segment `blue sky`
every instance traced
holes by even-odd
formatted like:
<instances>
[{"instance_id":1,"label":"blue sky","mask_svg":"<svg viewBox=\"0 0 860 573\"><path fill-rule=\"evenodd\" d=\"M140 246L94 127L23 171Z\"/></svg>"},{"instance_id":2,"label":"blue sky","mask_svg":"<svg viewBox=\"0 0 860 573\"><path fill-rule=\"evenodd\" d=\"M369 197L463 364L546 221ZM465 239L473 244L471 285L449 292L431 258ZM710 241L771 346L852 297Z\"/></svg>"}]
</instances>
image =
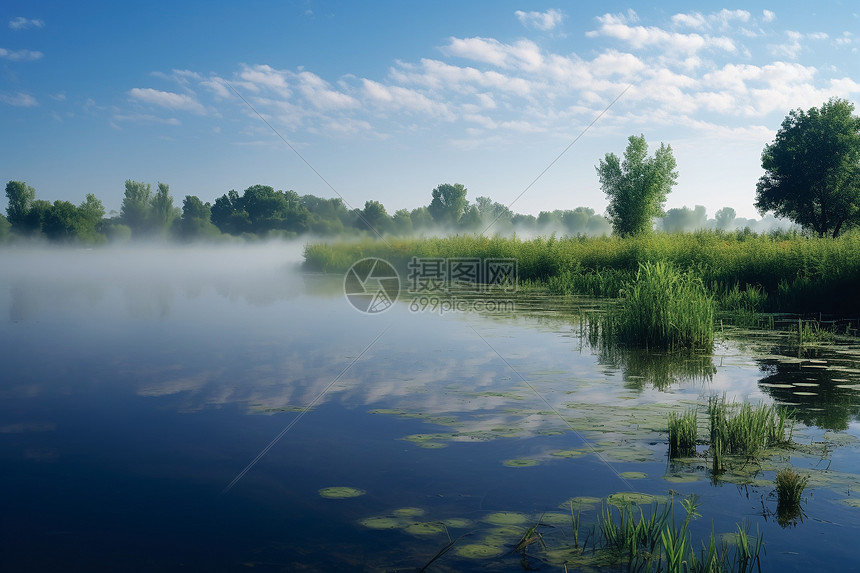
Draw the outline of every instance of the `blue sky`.
<instances>
[{"instance_id":1,"label":"blue sky","mask_svg":"<svg viewBox=\"0 0 860 573\"><path fill-rule=\"evenodd\" d=\"M741 7L704 2L510 2L506 0L463 2L342 2L320 1L252 2L5 2L0 10L0 179L27 181L42 199L79 201L94 192L109 209L119 209L126 179L168 183L177 205L189 193L209 202L226 192L259 183L326 197L340 195L354 208L369 199L382 200L389 212L429 204L431 189L440 183L463 183L470 199L483 195L505 204L522 213L587 206L603 213L606 204L594 167L606 152L623 153L629 135L642 133L654 149L661 141L673 146L680 176L666 207L706 205L709 216L724 205L735 208L739 216L759 218L753 206L761 153L790 109L815 107L834 96L860 101L860 8L853 2L747 2ZM617 102L524 194L526 187L622 92ZM238 91L328 182L328 187L231 89Z\"/></svg>"}]
</instances>

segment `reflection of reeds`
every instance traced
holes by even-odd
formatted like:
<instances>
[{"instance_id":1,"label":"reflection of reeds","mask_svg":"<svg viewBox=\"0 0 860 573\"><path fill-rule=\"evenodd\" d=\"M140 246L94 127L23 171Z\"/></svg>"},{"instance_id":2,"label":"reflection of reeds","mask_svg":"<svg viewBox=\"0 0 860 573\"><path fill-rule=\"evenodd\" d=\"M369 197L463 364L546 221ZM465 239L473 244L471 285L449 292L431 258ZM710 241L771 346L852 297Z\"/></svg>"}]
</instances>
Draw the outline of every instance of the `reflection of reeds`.
<instances>
[{"instance_id":1,"label":"reflection of reeds","mask_svg":"<svg viewBox=\"0 0 860 573\"><path fill-rule=\"evenodd\" d=\"M808 476L802 476L791 468L786 468L779 471L776 476L777 496L777 516L778 522L782 525L786 525L792 523L801 513L801 501L803 492L809 480Z\"/></svg>"},{"instance_id":2,"label":"reflection of reeds","mask_svg":"<svg viewBox=\"0 0 860 573\"><path fill-rule=\"evenodd\" d=\"M690 457L696 454L697 430L697 413L695 408L680 415L674 412L670 412L668 428L669 434L669 458Z\"/></svg>"},{"instance_id":3,"label":"reflection of reeds","mask_svg":"<svg viewBox=\"0 0 860 573\"><path fill-rule=\"evenodd\" d=\"M725 399L711 396L708 406L710 445L713 460L713 469L716 474L724 469L724 455L737 455L749 458L759 455L763 449L788 444L791 439L791 431L786 438L786 427L789 417L786 411L773 405L760 404L755 406L748 403L739 405L727 403Z\"/></svg>"}]
</instances>

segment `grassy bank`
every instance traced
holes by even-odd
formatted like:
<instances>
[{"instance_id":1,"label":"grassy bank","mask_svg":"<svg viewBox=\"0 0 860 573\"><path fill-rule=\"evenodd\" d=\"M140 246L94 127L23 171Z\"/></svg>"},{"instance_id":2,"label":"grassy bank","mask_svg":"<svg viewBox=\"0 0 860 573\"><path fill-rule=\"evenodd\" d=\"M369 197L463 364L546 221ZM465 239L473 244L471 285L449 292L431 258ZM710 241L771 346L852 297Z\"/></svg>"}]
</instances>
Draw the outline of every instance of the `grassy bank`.
<instances>
[{"instance_id":1,"label":"grassy bank","mask_svg":"<svg viewBox=\"0 0 860 573\"><path fill-rule=\"evenodd\" d=\"M411 257L434 257L513 258L517 260L520 284L544 287L557 294L575 294L616 297L626 282L633 279L642 263L665 263L680 271L693 273L717 300L724 311L739 312L772 311L857 313L860 308L860 232L847 233L837 239L808 237L795 233L764 235L736 232L706 232L676 234L657 233L633 238L603 237L541 238L531 239L466 236L308 245L305 250L305 265L308 270L343 273L355 260L370 256L384 258L404 272Z\"/></svg>"}]
</instances>

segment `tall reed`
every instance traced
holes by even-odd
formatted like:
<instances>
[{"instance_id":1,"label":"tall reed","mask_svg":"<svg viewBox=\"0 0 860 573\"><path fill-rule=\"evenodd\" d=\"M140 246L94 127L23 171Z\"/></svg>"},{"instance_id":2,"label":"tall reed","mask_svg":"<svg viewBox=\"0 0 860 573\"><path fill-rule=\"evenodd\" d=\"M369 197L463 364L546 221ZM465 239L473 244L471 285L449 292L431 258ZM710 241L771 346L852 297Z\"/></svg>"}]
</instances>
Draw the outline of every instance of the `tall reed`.
<instances>
[{"instance_id":1,"label":"tall reed","mask_svg":"<svg viewBox=\"0 0 860 573\"><path fill-rule=\"evenodd\" d=\"M748 403L738 404L727 404L724 395L721 399L713 395L709 400L708 408L710 447L713 460L713 469L716 474L724 469L724 456L731 455L754 457L760 454L763 449L788 444L791 439L791 428L787 437L786 432L789 420L789 412L774 405L759 404L754 406Z\"/></svg>"},{"instance_id":2,"label":"tall reed","mask_svg":"<svg viewBox=\"0 0 860 573\"><path fill-rule=\"evenodd\" d=\"M712 297L707 293L701 280L688 273L682 273L664 262L641 264L634 280L626 284L622 290L619 304L606 315L617 340L627 345L668 351L689 350L711 350L713 345L715 305Z\"/></svg>"},{"instance_id":3,"label":"tall reed","mask_svg":"<svg viewBox=\"0 0 860 573\"><path fill-rule=\"evenodd\" d=\"M697 434L697 413L695 409L692 409L679 416L676 412L670 412L668 428L669 434L669 457L673 458L694 456L696 452Z\"/></svg>"}]
</instances>

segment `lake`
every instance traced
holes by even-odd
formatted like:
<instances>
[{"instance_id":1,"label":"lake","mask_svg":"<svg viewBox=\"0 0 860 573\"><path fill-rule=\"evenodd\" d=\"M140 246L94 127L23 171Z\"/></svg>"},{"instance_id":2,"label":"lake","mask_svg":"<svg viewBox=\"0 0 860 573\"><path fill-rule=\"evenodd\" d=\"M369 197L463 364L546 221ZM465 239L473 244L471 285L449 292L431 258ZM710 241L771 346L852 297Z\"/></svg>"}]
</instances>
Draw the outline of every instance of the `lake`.
<instances>
[{"instance_id":1,"label":"lake","mask_svg":"<svg viewBox=\"0 0 860 573\"><path fill-rule=\"evenodd\" d=\"M568 500L578 498L584 538L601 511L601 498L630 491L651 495L642 504L697 494L701 502L691 528L696 546L712 532L731 535L739 522L763 537L762 571L845 570L859 561L853 543L860 532L860 343L843 337L799 353L784 334L722 327L712 356L677 358L590 345L583 310L595 309L595 302L520 292L503 295L515 305L503 311L421 312L404 297L382 313L359 312L344 295L344 278L302 274L300 244L250 247L0 251L0 346L2 353L0 428L3 570L124 571L182 570L343 571L420 571L473 571L574 570L597 565L571 551L573 531ZM797 414L793 437L800 447L772 454L720 479L712 479L704 461L668 462L667 414L699 406L701 425L709 395L730 400L790 404ZM775 471L790 465L810 476L799 517L786 524L776 517ZM513 552L524 531L540 522L544 545Z\"/></svg>"}]
</instances>

